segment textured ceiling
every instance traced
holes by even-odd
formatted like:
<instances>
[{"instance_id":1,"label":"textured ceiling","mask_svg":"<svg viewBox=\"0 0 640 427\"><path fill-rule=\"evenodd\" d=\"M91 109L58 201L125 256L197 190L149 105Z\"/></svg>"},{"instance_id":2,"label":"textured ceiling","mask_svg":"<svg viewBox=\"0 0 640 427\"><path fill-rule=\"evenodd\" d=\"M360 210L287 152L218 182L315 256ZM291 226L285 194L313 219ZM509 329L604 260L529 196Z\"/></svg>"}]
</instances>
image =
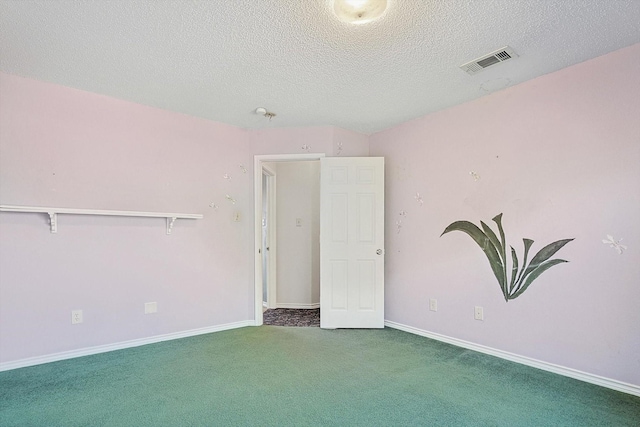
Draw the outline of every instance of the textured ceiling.
<instances>
[{"instance_id":1,"label":"textured ceiling","mask_svg":"<svg viewBox=\"0 0 640 427\"><path fill-rule=\"evenodd\" d=\"M365 133L372 133L443 108L455 105L597 56L640 42L640 0L388 0L389 8L380 20L364 25L350 25L337 20L331 12L332 0L48 1L0 1L0 68L3 72L51 82L247 128L332 125ZM521 57L493 66L471 77L457 66L509 44ZM259 106L278 114L271 122L253 112Z\"/></svg>"}]
</instances>

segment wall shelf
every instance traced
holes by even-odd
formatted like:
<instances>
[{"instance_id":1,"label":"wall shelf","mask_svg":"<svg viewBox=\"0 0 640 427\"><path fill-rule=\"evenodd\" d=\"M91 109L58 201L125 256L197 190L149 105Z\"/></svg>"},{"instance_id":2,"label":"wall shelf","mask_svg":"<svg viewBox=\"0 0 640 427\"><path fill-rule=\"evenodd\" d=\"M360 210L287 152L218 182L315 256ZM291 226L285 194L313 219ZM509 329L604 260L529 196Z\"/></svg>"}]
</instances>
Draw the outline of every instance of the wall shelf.
<instances>
[{"instance_id":1,"label":"wall shelf","mask_svg":"<svg viewBox=\"0 0 640 427\"><path fill-rule=\"evenodd\" d=\"M200 214L170 213L158 212L121 211L113 210L76 209L70 208L38 207L26 206L0 205L0 211L11 212L40 213L48 214L50 221L50 227L51 233L57 233L57 214L81 215L117 216L140 217L154 217L166 218L166 233L171 234L174 223L178 219L202 219L204 215Z\"/></svg>"}]
</instances>

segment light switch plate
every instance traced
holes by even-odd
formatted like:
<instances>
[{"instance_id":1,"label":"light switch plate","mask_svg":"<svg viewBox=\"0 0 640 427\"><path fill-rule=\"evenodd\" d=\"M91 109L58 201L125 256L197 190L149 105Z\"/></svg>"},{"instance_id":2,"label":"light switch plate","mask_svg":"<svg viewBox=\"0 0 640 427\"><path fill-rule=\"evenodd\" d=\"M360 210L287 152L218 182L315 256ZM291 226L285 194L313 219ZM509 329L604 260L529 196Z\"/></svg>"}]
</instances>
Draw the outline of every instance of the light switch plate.
<instances>
[{"instance_id":1,"label":"light switch plate","mask_svg":"<svg viewBox=\"0 0 640 427\"><path fill-rule=\"evenodd\" d=\"M144 310L145 314L149 314L156 313L157 311L157 302L149 302L144 304Z\"/></svg>"}]
</instances>

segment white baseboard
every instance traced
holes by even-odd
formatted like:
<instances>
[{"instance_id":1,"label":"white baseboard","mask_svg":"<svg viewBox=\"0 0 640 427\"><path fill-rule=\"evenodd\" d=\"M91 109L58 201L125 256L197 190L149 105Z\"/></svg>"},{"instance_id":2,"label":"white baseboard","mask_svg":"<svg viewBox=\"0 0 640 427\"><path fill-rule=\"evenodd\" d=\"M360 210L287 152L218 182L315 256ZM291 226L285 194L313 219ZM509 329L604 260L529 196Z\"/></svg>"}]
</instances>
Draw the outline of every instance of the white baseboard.
<instances>
[{"instance_id":1,"label":"white baseboard","mask_svg":"<svg viewBox=\"0 0 640 427\"><path fill-rule=\"evenodd\" d=\"M280 308L301 309L316 309L320 308L320 303L303 304L293 303L277 303L275 308Z\"/></svg>"},{"instance_id":2,"label":"white baseboard","mask_svg":"<svg viewBox=\"0 0 640 427\"><path fill-rule=\"evenodd\" d=\"M25 367L90 355L134 347L171 340L227 330L250 326L254 326L254 321L251 320L207 327L167 334L115 343L57 353L12 361L8 362L0 363L0 372Z\"/></svg>"},{"instance_id":3,"label":"white baseboard","mask_svg":"<svg viewBox=\"0 0 640 427\"><path fill-rule=\"evenodd\" d=\"M496 349L420 329L391 321L385 320L385 326L436 340L457 346L504 359L550 372L608 388L640 397L640 386L627 383L612 379L607 378L535 359Z\"/></svg>"}]
</instances>

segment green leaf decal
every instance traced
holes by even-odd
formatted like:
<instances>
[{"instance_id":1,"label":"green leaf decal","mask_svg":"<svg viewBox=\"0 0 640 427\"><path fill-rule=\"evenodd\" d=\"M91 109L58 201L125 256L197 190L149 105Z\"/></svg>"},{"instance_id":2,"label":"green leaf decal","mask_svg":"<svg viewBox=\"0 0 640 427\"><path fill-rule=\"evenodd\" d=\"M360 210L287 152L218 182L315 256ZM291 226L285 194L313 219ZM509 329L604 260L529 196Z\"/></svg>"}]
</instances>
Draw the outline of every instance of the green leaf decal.
<instances>
[{"instance_id":1,"label":"green leaf decal","mask_svg":"<svg viewBox=\"0 0 640 427\"><path fill-rule=\"evenodd\" d=\"M512 267L511 280L509 287L508 292L509 293L513 291L516 278L518 271L518 260L517 255L515 249L511 246L512 263Z\"/></svg>"},{"instance_id":2,"label":"green leaf decal","mask_svg":"<svg viewBox=\"0 0 640 427\"><path fill-rule=\"evenodd\" d=\"M485 234L493 244L498 252L501 253L502 251L502 246L496 235L485 223L481 221L480 223Z\"/></svg>"},{"instance_id":3,"label":"green leaf decal","mask_svg":"<svg viewBox=\"0 0 640 427\"><path fill-rule=\"evenodd\" d=\"M486 255L495 276L506 301L517 298L530 286L532 282L544 272L555 265L569 261L559 259L549 260L556 252L573 239L565 239L554 242L542 248L532 259L529 265L527 265L528 255L534 241L528 238L523 239L524 247L523 262L520 266L516 250L511 245L511 278L509 282L507 272L508 268L506 254L507 245L504 230L502 226L502 213L491 219L497 224L500 238L494 232L486 223L480 221L482 229L468 221L457 221L447 226L441 236L452 231L461 231L469 235L480 247Z\"/></svg>"},{"instance_id":4,"label":"green leaf decal","mask_svg":"<svg viewBox=\"0 0 640 427\"><path fill-rule=\"evenodd\" d=\"M499 241L496 235L490 227L481 220L481 225L484 232L494 246L501 260L503 275L505 279L501 286L502 291L506 300L507 297L507 285L506 264L506 260L504 254L504 249L501 241Z\"/></svg>"},{"instance_id":5,"label":"green leaf decal","mask_svg":"<svg viewBox=\"0 0 640 427\"><path fill-rule=\"evenodd\" d=\"M525 271L522 279L526 279L527 276L542 263L547 260L566 244L575 239L564 239L552 243L548 245L543 248L534 256L529 265Z\"/></svg>"},{"instance_id":6,"label":"green leaf decal","mask_svg":"<svg viewBox=\"0 0 640 427\"><path fill-rule=\"evenodd\" d=\"M504 232L501 221L503 213L500 213L491 219L497 224L501 240L501 257L504 263L503 269L505 278L505 282L506 281L507 273L506 247L506 241ZM504 287L505 298L508 302L506 284L506 282Z\"/></svg>"},{"instance_id":7,"label":"green leaf decal","mask_svg":"<svg viewBox=\"0 0 640 427\"><path fill-rule=\"evenodd\" d=\"M533 240L525 238L523 238L524 248L524 258L522 266L522 270L521 270L517 279L516 278L516 282L520 282L523 273L527 264L528 255L530 248L534 242Z\"/></svg>"},{"instance_id":8,"label":"green leaf decal","mask_svg":"<svg viewBox=\"0 0 640 427\"><path fill-rule=\"evenodd\" d=\"M448 226L443 232L441 236L452 231L462 231L469 235L480 247L484 252L488 259L491 267L502 289L504 287L505 279L503 266L497 251L495 247L487 236L474 224L468 221L456 221Z\"/></svg>"},{"instance_id":9,"label":"green leaf decal","mask_svg":"<svg viewBox=\"0 0 640 427\"><path fill-rule=\"evenodd\" d=\"M509 298L514 299L521 295L530 285L533 281L545 271L557 264L569 262L561 259L554 259L540 265L532 271L520 289Z\"/></svg>"}]
</instances>

